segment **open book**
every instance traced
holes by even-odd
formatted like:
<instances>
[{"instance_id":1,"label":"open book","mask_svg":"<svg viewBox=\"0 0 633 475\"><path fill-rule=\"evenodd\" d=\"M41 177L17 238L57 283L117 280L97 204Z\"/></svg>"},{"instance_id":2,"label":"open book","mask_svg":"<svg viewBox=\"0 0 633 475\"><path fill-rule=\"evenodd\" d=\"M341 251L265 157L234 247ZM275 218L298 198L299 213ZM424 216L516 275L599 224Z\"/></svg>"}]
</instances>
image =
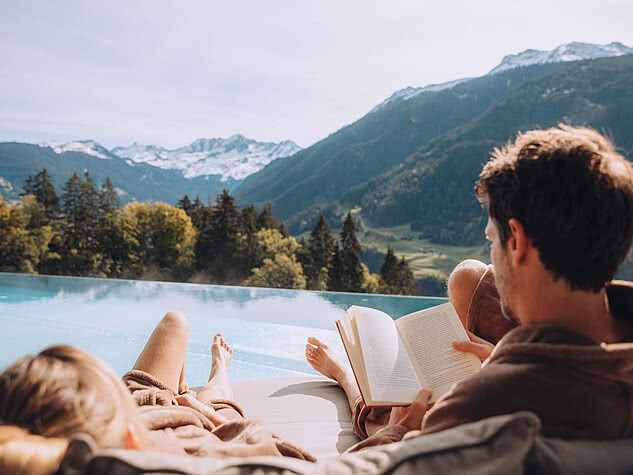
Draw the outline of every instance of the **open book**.
<instances>
[{"instance_id":1,"label":"open book","mask_svg":"<svg viewBox=\"0 0 633 475\"><path fill-rule=\"evenodd\" d=\"M365 307L352 306L348 309L346 317L336 323L365 404L369 407L402 406L412 402L421 388L430 388L433 392L432 402L448 391L454 383L475 373L480 367L480 361L476 356L453 349L452 342L469 339L452 304L448 303L406 315L395 321L383 311Z\"/></svg>"}]
</instances>

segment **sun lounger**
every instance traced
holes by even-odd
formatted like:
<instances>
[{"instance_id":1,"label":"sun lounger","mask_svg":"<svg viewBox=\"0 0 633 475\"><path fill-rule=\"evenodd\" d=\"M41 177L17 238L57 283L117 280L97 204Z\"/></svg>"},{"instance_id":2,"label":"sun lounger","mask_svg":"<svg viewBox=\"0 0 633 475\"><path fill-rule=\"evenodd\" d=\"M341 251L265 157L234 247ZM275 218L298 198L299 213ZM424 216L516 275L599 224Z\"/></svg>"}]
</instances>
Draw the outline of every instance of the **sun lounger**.
<instances>
[{"instance_id":1,"label":"sun lounger","mask_svg":"<svg viewBox=\"0 0 633 475\"><path fill-rule=\"evenodd\" d=\"M581 441L566 441L545 438L539 435L540 422L534 414L526 412L494 417L412 440L380 447L353 454L339 454L358 440L351 430L351 415L343 392L333 383L323 378L311 377L292 377L245 381L234 384L235 393L247 416L261 419L278 435L305 447L319 458L316 464L288 458L272 457L214 460L169 455L151 451L97 450L92 440L80 434L70 444L60 475L98 474L129 475L145 473L246 475L332 474L337 475L368 474L395 474L400 475L456 473L484 473L616 474L633 472L633 438L603 442Z\"/></svg>"}]
</instances>

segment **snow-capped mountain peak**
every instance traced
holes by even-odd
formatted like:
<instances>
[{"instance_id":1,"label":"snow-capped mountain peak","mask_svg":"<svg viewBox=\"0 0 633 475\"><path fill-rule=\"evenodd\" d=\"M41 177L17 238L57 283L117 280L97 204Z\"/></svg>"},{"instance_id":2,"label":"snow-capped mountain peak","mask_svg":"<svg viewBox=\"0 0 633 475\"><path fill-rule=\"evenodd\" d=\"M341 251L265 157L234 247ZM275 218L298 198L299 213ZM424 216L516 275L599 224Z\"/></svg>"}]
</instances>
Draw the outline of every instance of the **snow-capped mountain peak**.
<instances>
[{"instance_id":1,"label":"snow-capped mountain peak","mask_svg":"<svg viewBox=\"0 0 633 475\"><path fill-rule=\"evenodd\" d=\"M134 143L128 147L117 147L112 149L112 153L131 162L144 163L166 169L180 169L186 178L191 178L203 175L221 175L224 182L230 178L240 180L258 171L266 165L277 158L292 155L302 149L292 141L285 141L278 143L271 143L259 142L245 137L240 134L236 134L228 138L197 139L189 145L174 150L170 150L152 145L146 146Z\"/></svg>"},{"instance_id":2,"label":"snow-capped mountain peak","mask_svg":"<svg viewBox=\"0 0 633 475\"><path fill-rule=\"evenodd\" d=\"M461 83L470 80L469 78L450 81L445 83L428 85L423 87L412 87L410 86L397 91L384 101L373 108L369 113L375 112L381 109L387 105L400 99L404 100L408 100L424 92L433 92L452 88Z\"/></svg>"},{"instance_id":3,"label":"snow-capped mountain peak","mask_svg":"<svg viewBox=\"0 0 633 475\"><path fill-rule=\"evenodd\" d=\"M494 74L518 67L541 64L581 60L618 56L629 54L633 54L633 48L628 47L618 42L613 42L606 45L597 45L586 43L576 42L572 42L567 44L561 45L550 51L544 51L529 49L517 54L505 56L500 64L491 70L488 74Z\"/></svg>"},{"instance_id":4,"label":"snow-capped mountain peak","mask_svg":"<svg viewBox=\"0 0 633 475\"><path fill-rule=\"evenodd\" d=\"M629 47L618 42L613 42L606 45L600 45L578 42L572 42L559 46L551 51L544 51L529 49L517 54L505 56L500 64L491 70L488 74L494 74L518 67L540 64L601 58L633 54L633 48ZM468 81L473 78L466 78L439 84L434 84L422 87L407 87L396 92L372 109L369 113L377 112L387 105L400 100L408 100L422 93L450 89L461 83Z\"/></svg>"},{"instance_id":5,"label":"snow-capped mountain peak","mask_svg":"<svg viewBox=\"0 0 633 475\"><path fill-rule=\"evenodd\" d=\"M79 152L99 158L104 159L110 159L108 150L99 144L92 140L86 140L82 141L65 142L55 141L51 141L39 144L40 147L46 147L50 148L57 153L60 154L67 152Z\"/></svg>"},{"instance_id":6,"label":"snow-capped mountain peak","mask_svg":"<svg viewBox=\"0 0 633 475\"><path fill-rule=\"evenodd\" d=\"M53 141L39 144L40 147L47 147L59 154L70 152L79 152L103 159L110 159L114 156L125 159L130 166L136 163L143 163L165 169L174 169L181 170L186 179L204 175L221 175L222 182L230 179L241 180L256 172L277 158L293 155L302 148L292 141L283 141L278 143L260 142L247 138L239 133L227 138L198 139L186 146L173 150L157 146L134 143L127 147L119 147L109 150L92 140L86 140L69 142Z\"/></svg>"}]
</instances>

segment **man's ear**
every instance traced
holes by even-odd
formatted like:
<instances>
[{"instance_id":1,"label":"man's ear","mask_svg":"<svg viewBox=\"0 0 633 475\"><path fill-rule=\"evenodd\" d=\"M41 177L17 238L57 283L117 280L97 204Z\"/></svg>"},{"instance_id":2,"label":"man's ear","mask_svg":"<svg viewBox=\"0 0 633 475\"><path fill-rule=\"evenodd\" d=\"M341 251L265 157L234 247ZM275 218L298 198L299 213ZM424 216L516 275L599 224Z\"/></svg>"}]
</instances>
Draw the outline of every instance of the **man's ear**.
<instances>
[{"instance_id":1,"label":"man's ear","mask_svg":"<svg viewBox=\"0 0 633 475\"><path fill-rule=\"evenodd\" d=\"M523 226L520 221L514 218L510 218L508 223L510 231L510 235L507 241L507 252L513 266L520 264L525 258L530 245L530 241L526 235Z\"/></svg>"},{"instance_id":2,"label":"man's ear","mask_svg":"<svg viewBox=\"0 0 633 475\"><path fill-rule=\"evenodd\" d=\"M130 450L140 450L143 448L140 440L136 431L132 425L128 424L126 431L123 438L123 448Z\"/></svg>"}]
</instances>

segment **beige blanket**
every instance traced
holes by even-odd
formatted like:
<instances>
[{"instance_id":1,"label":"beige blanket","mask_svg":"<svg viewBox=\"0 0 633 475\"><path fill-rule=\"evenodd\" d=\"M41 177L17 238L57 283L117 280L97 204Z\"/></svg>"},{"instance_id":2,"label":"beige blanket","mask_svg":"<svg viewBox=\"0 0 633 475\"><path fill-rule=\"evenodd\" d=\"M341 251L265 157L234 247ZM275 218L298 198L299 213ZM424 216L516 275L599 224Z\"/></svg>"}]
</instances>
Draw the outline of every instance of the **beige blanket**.
<instances>
[{"instance_id":1,"label":"beige blanket","mask_svg":"<svg viewBox=\"0 0 633 475\"><path fill-rule=\"evenodd\" d=\"M139 407L139 417L149 431L148 437L149 449L163 451L176 454L218 458L259 456L264 455L287 456L315 462L314 457L308 452L280 439L264 428L261 422L245 418L242 410L235 402L226 400L214 400L204 404L197 400L194 393L175 394L160 381L144 371L133 370L123 375L123 380L131 392Z\"/></svg>"}]
</instances>

